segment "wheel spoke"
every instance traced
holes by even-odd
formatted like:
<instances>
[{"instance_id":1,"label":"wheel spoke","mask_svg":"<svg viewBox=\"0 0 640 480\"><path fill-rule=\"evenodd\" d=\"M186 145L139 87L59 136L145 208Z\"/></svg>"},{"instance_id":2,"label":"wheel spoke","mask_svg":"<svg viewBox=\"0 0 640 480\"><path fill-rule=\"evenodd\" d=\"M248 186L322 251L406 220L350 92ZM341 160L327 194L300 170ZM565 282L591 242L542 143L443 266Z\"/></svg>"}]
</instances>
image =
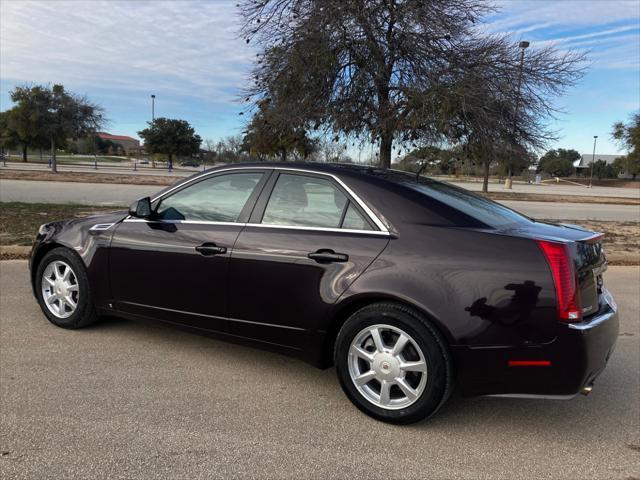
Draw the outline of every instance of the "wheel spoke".
<instances>
[{"instance_id":1,"label":"wheel spoke","mask_svg":"<svg viewBox=\"0 0 640 480\"><path fill-rule=\"evenodd\" d=\"M56 295L51 295L45 300L47 304L52 305L57 300L57 296Z\"/></svg>"},{"instance_id":2,"label":"wheel spoke","mask_svg":"<svg viewBox=\"0 0 640 480\"><path fill-rule=\"evenodd\" d=\"M375 378L375 372L372 370L370 370L359 376L358 376L353 379L356 384L356 385L360 386L364 385L369 382Z\"/></svg>"},{"instance_id":3,"label":"wheel spoke","mask_svg":"<svg viewBox=\"0 0 640 480\"><path fill-rule=\"evenodd\" d=\"M72 284L67 287L67 291L71 292L75 292L78 291L78 285L76 284Z\"/></svg>"},{"instance_id":4,"label":"wheel spoke","mask_svg":"<svg viewBox=\"0 0 640 480\"><path fill-rule=\"evenodd\" d=\"M412 388L406 381L405 379L401 378L400 378L395 381L398 386L407 397L411 400L415 399L417 396L417 391Z\"/></svg>"},{"instance_id":5,"label":"wheel spoke","mask_svg":"<svg viewBox=\"0 0 640 480\"><path fill-rule=\"evenodd\" d=\"M68 295L64 297L64 301L72 310L76 308L77 304L70 295Z\"/></svg>"},{"instance_id":6,"label":"wheel spoke","mask_svg":"<svg viewBox=\"0 0 640 480\"><path fill-rule=\"evenodd\" d=\"M392 355L396 356L400 354L400 353L404 348L409 340L409 339L406 335L402 334L401 333L395 344L391 353Z\"/></svg>"},{"instance_id":7,"label":"wheel spoke","mask_svg":"<svg viewBox=\"0 0 640 480\"><path fill-rule=\"evenodd\" d=\"M386 380L382 380L381 382L380 399L380 403L383 405L389 405L390 401L390 389L392 384Z\"/></svg>"},{"instance_id":8,"label":"wheel spoke","mask_svg":"<svg viewBox=\"0 0 640 480\"><path fill-rule=\"evenodd\" d=\"M64 264L60 263L61 262L56 262L54 265L54 270L56 279L61 279L63 276L63 274L60 269L64 267Z\"/></svg>"},{"instance_id":9,"label":"wheel spoke","mask_svg":"<svg viewBox=\"0 0 640 480\"><path fill-rule=\"evenodd\" d=\"M410 371L426 373L427 369L426 363L424 361L420 360L421 361L402 362L399 367L404 371Z\"/></svg>"},{"instance_id":10,"label":"wheel spoke","mask_svg":"<svg viewBox=\"0 0 640 480\"><path fill-rule=\"evenodd\" d=\"M51 286L55 286L55 281L50 278L45 276L45 277L42 278Z\"/></svg>"},{"instance_id":11,"label":"wheel spoke","mask_svg":"<svg viewBox=\"0 0 640 480\"><path fill-rule=\"evenodd\" d=\"M354 355L367 361L372 362L374 357L373 353L367 351L361 347L356 345L352 345L350 349L350 354Z\"/></svg>"},{"instance_id":12,"label":"wheel spoke","mask_svg":"<svg viewBox=\"0 0 640 480\"><path fill-rule=\"evenodd\" d=\"M370 331L371 336L373 341L375 345L376 350L379 352L383 352L384 350L384 345L381 337L380 330L377 328L372 328Z\"/></svg>"},{"instance_id":13,"label":"wheel spoke","mask_svg":"<svg viewBox=\"0 0 640 480\"><path fill-rule=\"evenodd\" d=\"M63 281L68 283L70 278L71 270L69 267L65 267L65 270L63 274L62 279Z\"/></svg>"}]
</instances>

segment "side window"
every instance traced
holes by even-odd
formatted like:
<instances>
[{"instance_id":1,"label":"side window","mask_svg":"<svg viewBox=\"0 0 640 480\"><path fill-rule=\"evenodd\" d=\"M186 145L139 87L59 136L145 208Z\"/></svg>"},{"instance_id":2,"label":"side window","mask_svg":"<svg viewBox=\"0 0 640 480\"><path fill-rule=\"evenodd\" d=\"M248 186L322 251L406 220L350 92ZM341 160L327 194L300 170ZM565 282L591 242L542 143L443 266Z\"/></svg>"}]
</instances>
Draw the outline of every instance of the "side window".
<instances>
[{"instance_id":1,"label":"side window","mask_svg":"<svg viewBox=\"0 0 640 480\"><path fill-rule=\"evenodd\" d=\"M349 200L343 192L331 181L319 178L300 175L280 174L265 209L262 220L262 224L332 228L341 228L359 230L372 230L371 226L356 207Z\"/></svg>"},{"instance_id":2,"label":"side window","mask_svg":"<svg viewBox=\"0 0 640 480\"><path fill-rule=\"evenodd\" d=\"M249 197L262 177L263 173L254 172L252 173L237 173L221 175L203 180L185 188L172 195L161 200L156 211L156 217L160 219L171 220L212 221L223 222L236 222Z\"/></svg>"},{"instance_id":3,"label":"side window","mask_svg":"<svg viewBox=\"0 0 640 480\"><path fill-rule=\"evenodd\" d=\"M346 213L343 221L342 228L346 229L361 230L373 230L370 224L363 216L354 205L350 202L349 206Z\"/></svg>"},{"instance_id":4,"label":"side window","mask_svg":"<svg viewBox=\"0 0 640 480\"><path fill-rule=\"evenodd\" d=\"M339 228L343 212L347 202L346 196L336 187L330 181L318 178L299 175L281 174L278 179L266 207L262 220L263 224L298 226Z\"/></svg>"}]
</instances>

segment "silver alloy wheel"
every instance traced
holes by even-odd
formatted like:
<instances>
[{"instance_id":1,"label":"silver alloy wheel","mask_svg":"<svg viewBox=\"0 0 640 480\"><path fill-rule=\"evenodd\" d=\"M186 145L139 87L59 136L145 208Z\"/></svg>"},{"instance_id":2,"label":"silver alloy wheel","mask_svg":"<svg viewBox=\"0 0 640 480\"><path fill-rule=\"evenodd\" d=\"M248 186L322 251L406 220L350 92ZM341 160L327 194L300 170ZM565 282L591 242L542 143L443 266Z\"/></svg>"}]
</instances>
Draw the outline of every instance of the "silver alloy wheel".
<instances>
[{"instance_id":1,"label":"silver alloy wheel","mask_svg":"<svg viewBox=\"0 0 640 480\"><path fill-rule=\"evenodd\" d=\"M365 399L379 407L390 410L396 410L408 407L420 398L426 386L427 378L427 366L424 355L417 343L409 334L397 327L384 324L377 324L365 328L354 337L349 350L348 367L352 382Z\"/></svg>"},{"instance_id":2,"label":"silver alloy wheel","mask_svg":"<svg viewBox=\"0 0 640 480\"><path fill-rule=\"evenodd\" d=\"M79 297L79 286L75 273L69 265L63 261L55 260L50 263L44 270L41 281L42 297L49 311L58 318L67 318L73 314L77 308Z\"/></svg>"}]
</instances>

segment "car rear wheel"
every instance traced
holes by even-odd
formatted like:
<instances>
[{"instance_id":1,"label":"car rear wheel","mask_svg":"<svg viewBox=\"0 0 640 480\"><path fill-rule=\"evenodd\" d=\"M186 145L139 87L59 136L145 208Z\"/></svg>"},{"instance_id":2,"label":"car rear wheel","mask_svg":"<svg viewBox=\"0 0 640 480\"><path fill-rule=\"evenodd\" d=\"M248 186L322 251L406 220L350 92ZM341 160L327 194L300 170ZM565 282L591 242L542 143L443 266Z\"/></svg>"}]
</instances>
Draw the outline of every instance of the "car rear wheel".
<instances>
[{"instance_id":1,"label":"car rear wheel","mask_svg":"<svg viewBox=\"0 0 640 480\"><path fill-rule=\"evenodd\" d=\"M338 334L334 351L337 373L343 389L348 397L359 409L378 420L400 424L414 423L432 415L444 404L451 392L452 380L452 364L448 350L443 338L421 314L400 304L390 303L378 303L364 308L353 314L345 323Z\"/></svg>"},{"instance_id":2,"label":"car rear wheel","mask_svg":"<svg viewBox=\"0 0 640 480\"><path fill-rule=\"evenodd\" d=\"M75 253L63 247L59 247L52 250L45 255L39 264L36 272L35 285L36 294L41 308L49 320L57 326L70 329L81 328L97 321L98 317L91 299L89 284L84 265Z\"/></svg>"}]
</instances>

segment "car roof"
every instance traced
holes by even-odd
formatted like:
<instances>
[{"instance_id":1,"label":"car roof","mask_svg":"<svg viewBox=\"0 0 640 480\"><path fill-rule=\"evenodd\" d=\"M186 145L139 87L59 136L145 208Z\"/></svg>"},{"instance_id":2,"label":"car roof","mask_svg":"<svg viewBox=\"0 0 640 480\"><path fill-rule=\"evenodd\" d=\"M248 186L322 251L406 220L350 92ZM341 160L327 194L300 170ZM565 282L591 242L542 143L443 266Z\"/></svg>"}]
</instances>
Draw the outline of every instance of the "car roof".
<instances>
[{"instance_id":1,"label":"car roof","mask_svg":"<svg viewBox=\"0 0 640 480\"><path fill-rule=\"evenodd\" d=\"M339 176L345 175L358 177L362 180L384 180L396 183L405 183L412 180L418 182L415 173L408 172L391 169L383 169L375 166L339 163L303 162L253 162L249 163L236 163L223 165L209 169L202 173L231 168L270 168L303 170L311 172L327 173ZM424 177L420 177L420 182L429 181L437 181Z\"/></svg>"}]
</instances>

